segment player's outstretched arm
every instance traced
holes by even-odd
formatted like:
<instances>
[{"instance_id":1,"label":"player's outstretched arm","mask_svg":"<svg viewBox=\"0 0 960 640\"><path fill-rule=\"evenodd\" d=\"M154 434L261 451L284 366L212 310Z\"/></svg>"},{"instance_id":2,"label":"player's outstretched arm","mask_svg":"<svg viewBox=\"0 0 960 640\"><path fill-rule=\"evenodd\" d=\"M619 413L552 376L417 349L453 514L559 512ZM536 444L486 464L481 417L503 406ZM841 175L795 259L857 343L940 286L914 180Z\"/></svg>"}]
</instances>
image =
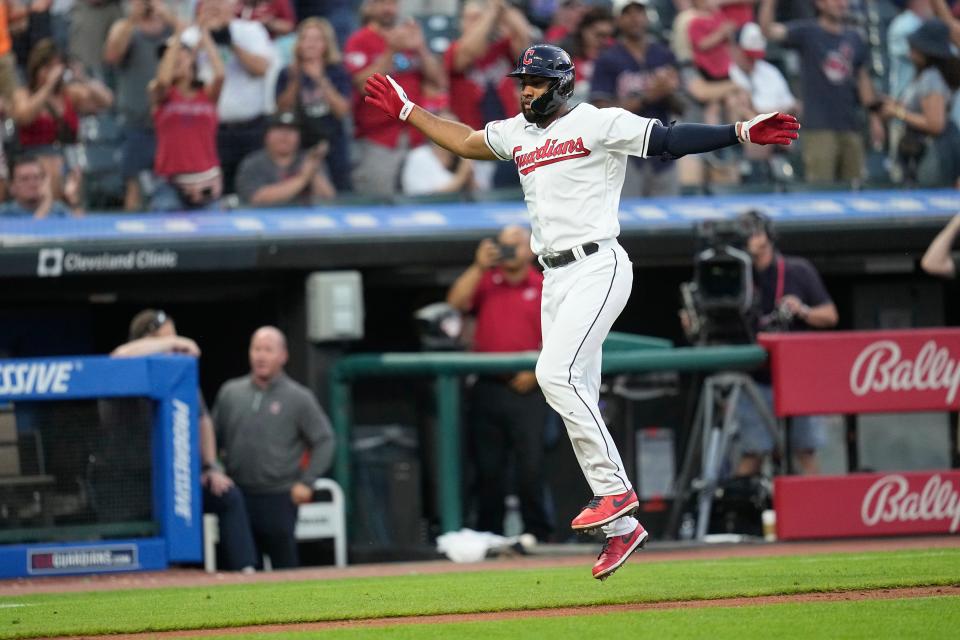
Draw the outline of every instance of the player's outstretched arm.
<instances>
[{"instance_id":1,"label":"player's outstretched arm","mask_svg":"<svg viewBox=\"0 0 960 640\"><path fill-rule=\"evenodd\" d=\"M365 85L365 102L380 109L390 117L404 121L416 128L431 140L439 145L464 158L480 160L494 160L498 159L486 144L482 131L477 131L464 124L435 116L411 102L402 88L388 75L374 74L367 79Z\"/></svg>"},{"instance_id":2,"label":"player's outstretched arm","mask_svg":"<svg viewBox=\"0 0 960 640\"><path fill-rule=\"evenodd\" d=\"M691 154L708 152L740 143L751 143L763 145L774 144L786 146L798 137L799 123L794 116L776 112L759 115L748 121L727 125L709 125L689 123L674 124L669 126L655 125L651 132L647 153L648 157L667 155L676 158Z\"/></svg>"}]
</instances>

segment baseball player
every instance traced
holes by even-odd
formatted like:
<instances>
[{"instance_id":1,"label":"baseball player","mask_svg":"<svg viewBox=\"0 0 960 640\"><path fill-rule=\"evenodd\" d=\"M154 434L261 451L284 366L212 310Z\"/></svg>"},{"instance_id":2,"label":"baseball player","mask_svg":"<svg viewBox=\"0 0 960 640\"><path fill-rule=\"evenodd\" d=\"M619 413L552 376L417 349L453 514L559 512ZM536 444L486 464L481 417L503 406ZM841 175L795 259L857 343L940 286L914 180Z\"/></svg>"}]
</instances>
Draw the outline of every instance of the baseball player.
<instances>
[{"instance_id":1,"label":"baseball player","mask_svg":"<svg viewBox=\"0 0 960 640\"><path fill-rule=\"evenodd\" d=\"M366 80L366 102L411 125L439 145L467 159L512 161L519 173L531 221L531 247L545 270L542 299L542 348L536 368L536 378L549 404L562 416L579 463L594 496L570 526L579 532L601 528L608 538L592 570L595 579L610 577L648 537L646 530L631 514L640 506L616 447L602 419L598 408L602 343L630 296L633 274L630 259L617 241L619 201L628 155L679 157L689 153L705 152L740 143L790 145L800 125L793 116L772 112L730 125L673 124L668 126L618 108L599 109L585 102L570 109L566 104L574 89L574 68L568 53L553 45L539 44L526 48L510 75L520 80L521 113L509 119L491 122L481 131L433 115L411 102L392 77L375 74Z\"/></svg>"}]
</instances>

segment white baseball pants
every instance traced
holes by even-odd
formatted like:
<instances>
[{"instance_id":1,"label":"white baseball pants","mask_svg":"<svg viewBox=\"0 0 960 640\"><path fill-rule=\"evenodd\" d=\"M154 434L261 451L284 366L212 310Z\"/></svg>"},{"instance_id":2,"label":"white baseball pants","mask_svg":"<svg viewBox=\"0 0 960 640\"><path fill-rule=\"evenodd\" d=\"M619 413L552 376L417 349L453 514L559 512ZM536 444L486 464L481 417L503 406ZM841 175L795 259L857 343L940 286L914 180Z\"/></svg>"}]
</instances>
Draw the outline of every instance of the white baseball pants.
<instances>
[{"instance_id":1,"label":"white baseball pants","mask_svg":"<svg viewBox=\"0 0 960 640\"><path fill-rule=\"evenodd\" d=\"M600 496L624 493L632 488L617 448L601 416L598 404L601 376L602 344L629 298L633 279L632 265L624 249L614 240L601 241L599 252L562 267L545 270L541 310L543 345L536 367L537 380L548 402L563 419L577 459L594 495ZM603 528L607 535L619 535L632 530L637 521L626 516Z\"/></svg>"}]
</instances>

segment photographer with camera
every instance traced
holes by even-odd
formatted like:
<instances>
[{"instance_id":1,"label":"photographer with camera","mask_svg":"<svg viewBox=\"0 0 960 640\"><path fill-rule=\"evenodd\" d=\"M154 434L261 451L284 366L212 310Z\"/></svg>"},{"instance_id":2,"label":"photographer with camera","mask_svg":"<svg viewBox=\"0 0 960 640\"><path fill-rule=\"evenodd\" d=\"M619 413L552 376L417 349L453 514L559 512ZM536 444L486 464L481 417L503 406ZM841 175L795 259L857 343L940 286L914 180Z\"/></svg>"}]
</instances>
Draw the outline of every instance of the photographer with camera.
<instances>
[{"instance_id":1,"label":"photographer with camera","mask_svg":"<svg viewBox=\"0 0 960 640\"><path fill-rule=\"evenodd\" d=\"M533 370L512 374L479 376L470 393L469 443L476 470L477 529L503 534L504 496L516 492L519 498L525 531L542 541L548 537L552 528L547 514L543 476L544 434L548 410ZM532 264L529 230L518 226L506 226L495 241L489 238L482 240L476 251L474 263L453 283L446 300L453 308L476 315L473 350L477 352L504 352L539 351L541 347L541 303L543 276ZM512 453L515 489L507 486Z\"/></svg>"},{"instance_id":2,"label":"photographer with camera","mask_svg":"<svg viewBox=\"0 0 960 640\"><path fill-rule=\"evenodd\" d=\"M805 258L782 255L776 248L776 237L772 222L767 216L757 211L749 211L740 215L739 221L748 234L747 249L753 262L753 273L759 316L756 322L756 331L790 331L833 328L838 322L837 310L814 266ZM773 440L761 417L745 395L741 395L736 411L743 454L736 471L737 476L756 475L760 470L762 457L773 450ZM793 418L790 433L792 449L796 454L798 464L803 474L817 474L819 470L816 453L825 443L825 425L823 416L802 416ZM754 378L762 394L772 409L772 392L768 369L754 373Z\"/></svg>"}]
</instances>

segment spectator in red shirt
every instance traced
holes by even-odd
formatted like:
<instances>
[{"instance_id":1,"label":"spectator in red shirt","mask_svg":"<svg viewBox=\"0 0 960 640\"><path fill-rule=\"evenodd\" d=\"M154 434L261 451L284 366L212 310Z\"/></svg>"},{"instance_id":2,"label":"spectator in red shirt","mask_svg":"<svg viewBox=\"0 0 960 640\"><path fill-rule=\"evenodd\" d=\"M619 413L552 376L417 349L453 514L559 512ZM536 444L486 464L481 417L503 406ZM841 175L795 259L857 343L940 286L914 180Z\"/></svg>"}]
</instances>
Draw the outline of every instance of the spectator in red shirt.
<instances>
[{"instance_id":1,"label":"spectator in red shirt","mask_svg":"<svg viewBox=\"0 0 960 640\"><path fill-rule=\"evenodd\" d=\"M742 91L729 78L729 71L732 60L730 51L737 29L737 24L728 18L719 8L718 0L694 0L694 6L702 13L689 21L688 30L694 64L699 74L697 85L700 90L694 90L691 85L691 93L704 107L703 119L704 123L720 123L724 117L722 111L725 101L729 102L732 94L738 94L739 101L745 98Z\"/></svg>"},{"instance_id":2,"label":"spectator in red shirt","mask_svg":"<svg viewBox=\"0 0 960 640\"><path fill-rule=\"evenodd\" d=\"M696 5L706 15L698 16L689 22L688 31L692 47L694 63L708 80L724 80L728 78L731 59L729 47L731 46L733 37L737 30L737 25L726 17L719 9L718 0L697 0Z\"/></svg>"},{"instance_id":3,"label":"spectator in red shirt","mask_svg":"<svg viewBox=\"0 0 960 640\"><path fill-rule=\"evenodd\" d=\"M357 161L353 174L354 189L359 193L391 197L398 192L400 171L407 149L423 142L423 136L414 130L406 128L402 122L388 117L375 107L365 104L363 86L367 78L375 73L389 74L404 90L412 101L418 102L423 100L423 85L428 82L437 86L446 86L442 65L428 48L420 26L412 19L398 23L398 0L365 0L361 10L365 25L350 37L345 46L345 65L354 83L353 110L356 143L355 148Z\"/></svg>"},{"instance_id":4,"label":"spectator in red shirt","mask_svg":"<svg viewBox=\"0 0 960 640\"><path fill-rule=\"evenodd\" d=\"M531 42L531 26L519 10L506 4L506 0L468 0L463 6L461 18L461 35L444 54L444 62L449 78L450 108L459 120L476 129L481 129L486 122L512 117L519 112L519 96L515 80L506 76L513 69L518 58ZM483 188L519 186L518 175L513 166L502 163L477 163Z\"/></svg>"},{"instance_id":5,"label":"spectator in red shirt","mask_svg":"<svg viewBox=\"0 0 960 640\"><path fill-rule=\"evenodd\" d=\"M548 408L533 371L524 371L515 374L480 376L472 389L470 405L470 445L476 468L477 529L503 534L504 497L512 493L519 497L524 530L540 540L547 540L552 529L545 503L545 489L543 477L544 438ZM510 352L540 350L542 340L540 316L543 275L532 266L533 256L528 229L509 225L501 231L496 242L485 238L477 248L474 262L454 283L447 294L447 302L459 311L476 314L473 350L477 352ZM508 473L512 457L514 474ZM512 476L515 486L507 486Z\"/></svg>"},{"instance_id":6,"label":"spectator in red shirt","mask_svg":"<svg viewBox=\"0 0 960 640\"><path fill-rule=\"evenodd\" d=\"M461 37L452 43L443 56L449 78L451 109L459 120L476 129L482 128L486 122L511 117L519 112L519 98L516 82L505 75L514 68L517 59L531 42L531 27L519 9L506 5L506 0L468 0L463 6L461 18Z\"/></svg>"},{"instance_id":7,"label":"spectator in red shirt","mask_svg":"<svg viewBox=\"0 0 960 640\"><path fill-rule=\"evenodd\" d=\"M734 23L738 29L746 24L755 20L755 13L754 6L757 0L718 0L719 10L726 18Z\"/></svg>"},{"instance_id":8,"label":"spectator in red shirt","mask_svg":"<svg viewBox=\"0 0 960 640\"><path fill-rule=\"evenodd\" d=\"M176 210L214 207L222 194L223 182L217 150L217 134L218 126L217 103L224 78L224 67L208 29L191 28L187 31L179 30L168 42L160 60L156 76L147 89L150 95L157 140L157 152L154 171L158 179L153 192L151 205L154 210ZM197 78L197 52L201 47L205 53L212 73L211 79L205 84Z\"/></svg>"},{"instance_id":9,"label":"spectator in red shirt","mask_svg":"<svg viewBox=\"0 0 960 640\"><path fill-rule=\"evenodd\" d=\"M273 39L293 32L297 20L290 0L240 0L236 3L235 12L236 17L245 20L260 22L267 30Z\"/></svg>"}]
</instances>

